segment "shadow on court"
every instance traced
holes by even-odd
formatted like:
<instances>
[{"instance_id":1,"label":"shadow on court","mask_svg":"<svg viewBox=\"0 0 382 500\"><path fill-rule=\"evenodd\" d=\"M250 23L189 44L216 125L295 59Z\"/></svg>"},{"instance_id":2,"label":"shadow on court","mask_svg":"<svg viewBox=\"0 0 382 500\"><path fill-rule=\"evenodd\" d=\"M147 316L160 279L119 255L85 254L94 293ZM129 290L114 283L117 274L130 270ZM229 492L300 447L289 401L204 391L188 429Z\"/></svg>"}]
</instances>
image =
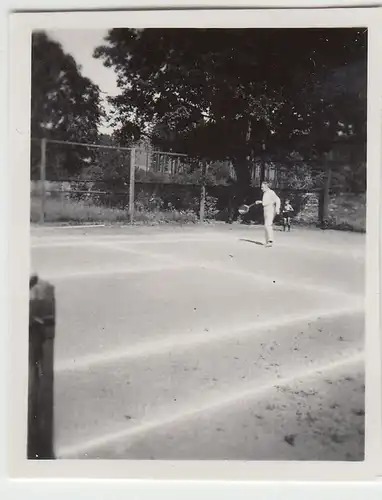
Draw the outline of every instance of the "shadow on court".
<instances>
[{"instance_id":1,"label":"shadow on court","mask_svg":"<svg viewBox=\"0 0 382 500\"><path fill-rule=\"evenodd\" d=\"M254 244L260 246L264 246L264 243L254 240L247 239L241 238L240 241L241 241Z\"/></svg>"}]
</instances>

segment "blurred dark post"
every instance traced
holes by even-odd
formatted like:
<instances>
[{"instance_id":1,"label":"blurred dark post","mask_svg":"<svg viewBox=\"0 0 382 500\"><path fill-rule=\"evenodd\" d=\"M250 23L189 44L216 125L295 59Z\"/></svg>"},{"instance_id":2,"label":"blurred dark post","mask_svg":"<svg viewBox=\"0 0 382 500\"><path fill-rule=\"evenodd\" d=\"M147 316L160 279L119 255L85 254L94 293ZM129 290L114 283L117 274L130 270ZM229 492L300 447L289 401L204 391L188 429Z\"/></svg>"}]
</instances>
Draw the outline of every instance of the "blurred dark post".
<instances>
[{"instance_id":1,"label":"blurred dark post","mask_svg":"<svg viewBox=\"0 0 382 500\"><path fill-rule=\"evenodd\" d=\"M54 459L54 416L53 412L54 404L54 349L55 327L55 294L54 287L48 283L40 280L35 275L30 278L29 346L29 368L28 391L28 422L27 455L28 459Z\"/></svg>"}]
</instances>

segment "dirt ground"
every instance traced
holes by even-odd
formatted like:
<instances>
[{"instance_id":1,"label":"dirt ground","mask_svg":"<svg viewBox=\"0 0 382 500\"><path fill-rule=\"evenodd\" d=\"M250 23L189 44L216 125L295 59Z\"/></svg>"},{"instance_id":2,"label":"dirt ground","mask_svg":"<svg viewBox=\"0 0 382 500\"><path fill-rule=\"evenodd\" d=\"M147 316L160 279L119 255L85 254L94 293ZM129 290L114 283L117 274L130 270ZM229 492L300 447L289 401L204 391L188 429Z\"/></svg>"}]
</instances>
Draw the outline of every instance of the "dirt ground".
<instances>
[{"instance_id":1,"label":"dirt ground","mask_svg":"<svg viewBox=\"0 0 382 500\"><path fill-rule=\"evenodd\" d=\"M364 460L364 235L340 232L297 229L289 233L277 232L275 248L264 248L262 227L234 225L177 227L32 228L32 270L55 285L57 298L57 320L55 372L55 444L58 458L182 459L198 460Z\"/></svg>"}]
</instances>

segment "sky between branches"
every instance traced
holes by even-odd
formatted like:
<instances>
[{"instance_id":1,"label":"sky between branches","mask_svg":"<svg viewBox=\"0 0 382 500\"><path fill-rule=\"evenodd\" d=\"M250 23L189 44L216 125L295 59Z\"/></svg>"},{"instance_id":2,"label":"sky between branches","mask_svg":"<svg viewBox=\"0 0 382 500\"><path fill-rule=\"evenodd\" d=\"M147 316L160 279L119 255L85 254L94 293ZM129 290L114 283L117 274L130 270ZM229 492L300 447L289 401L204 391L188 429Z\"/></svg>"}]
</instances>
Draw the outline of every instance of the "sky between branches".
<instances>
[{"instance_id":1,"label":"sky between branches","mask_svg":"<svg viewBox=\"0 0 382 500\"><path fill-rule=\"evenodd\" d=\"M83 29L79 30L61 30L47 31L48 36L62 45L64 52L71 54L77 63L81 68L82 75L91 79L95 84L99 86L102 92L104 106L108 110L108 105L106 99L109 96L116 96L119 92L117 86L115 73L112 69L104 67L102 61L93 58L94 49L98 46L103 44L103 39L107 34L108 30ZM100 133L112 133L112 129L104 122L100 128Z\"/></svg>"}]
</instances>

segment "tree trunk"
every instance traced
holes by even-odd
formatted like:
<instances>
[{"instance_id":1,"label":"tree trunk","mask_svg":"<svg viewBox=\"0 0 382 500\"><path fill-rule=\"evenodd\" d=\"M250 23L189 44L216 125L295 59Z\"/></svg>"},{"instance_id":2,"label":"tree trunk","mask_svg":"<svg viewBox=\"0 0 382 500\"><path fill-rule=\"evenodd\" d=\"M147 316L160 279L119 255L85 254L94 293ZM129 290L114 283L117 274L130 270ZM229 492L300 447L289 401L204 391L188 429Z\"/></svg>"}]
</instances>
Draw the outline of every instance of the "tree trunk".
<instances>
[{"instance_id":1,"label":"tree trunk","mask_svg":"<svg viewBox=\"0 0 382 500\"><path fill-rule=\"evenodd\" d=\"M262 158L260 166L260 186L265 181L266 165L265 161Z\"/></svg>"},{"instance_id":2,"label":"tree trunk","mask_svg":"<svg viewBox=\"0 0 382 500\"><path fill-rule=\"evenodd\" d=\"M241 204L245 203L249 197L249 193L251 189L251 176L248 159L243 156L241 157L236 157L232 159L232 163L236 176L236 182L232 183L228 191L228 215L227 222L231 223L238 218L238 210Z\"/></svg>"},{"instance_id":3,"label":"tree trunk","mask_svg":"<svg viewBox=\"0 0 382 500\"><path fill-rule=\"evenodd\" d=\"M232 163L234 167L237 179L237 187L238 197L243 199L238 203L244 203L247 196L251 188L251 177L248 159L245 156L240 158L235 158Z\"/></svg>"},{"instance_id":4,"label":"tree trunk","mask_svg":"<svg viewBox=\"0 0 382 500\"><path fill-rule=\"evenodd\" d=\"M266 163L264 160L264 158L261 158L260 169L260 186L266 179L265 180L266 168ZM262 156L264 156L265 148L265 144L263 141L262 146Z\"/></svg>"}]
</instances>

